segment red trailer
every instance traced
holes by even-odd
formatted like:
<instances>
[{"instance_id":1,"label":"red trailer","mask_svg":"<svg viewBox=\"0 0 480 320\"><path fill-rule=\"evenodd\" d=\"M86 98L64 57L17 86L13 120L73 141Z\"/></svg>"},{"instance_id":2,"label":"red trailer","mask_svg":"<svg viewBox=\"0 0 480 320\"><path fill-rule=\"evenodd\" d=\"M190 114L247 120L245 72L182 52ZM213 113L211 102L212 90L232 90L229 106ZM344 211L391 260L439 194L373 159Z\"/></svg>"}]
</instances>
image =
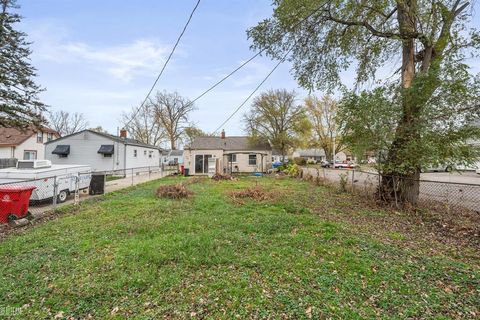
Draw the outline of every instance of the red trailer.
<instances>
[{"instance_id":1,"label":"red trailer","mask_svg":"<svg viewBox=\"0 0 480 320\"><path fill-rule=\"evenodd\" d=\"M8 223L9 221L23 218L28 214L30 195L31 197L32 191L37 187L31 186L7 186L1 187L0 185L0 223Z\"/></svg>"}]
</instances>

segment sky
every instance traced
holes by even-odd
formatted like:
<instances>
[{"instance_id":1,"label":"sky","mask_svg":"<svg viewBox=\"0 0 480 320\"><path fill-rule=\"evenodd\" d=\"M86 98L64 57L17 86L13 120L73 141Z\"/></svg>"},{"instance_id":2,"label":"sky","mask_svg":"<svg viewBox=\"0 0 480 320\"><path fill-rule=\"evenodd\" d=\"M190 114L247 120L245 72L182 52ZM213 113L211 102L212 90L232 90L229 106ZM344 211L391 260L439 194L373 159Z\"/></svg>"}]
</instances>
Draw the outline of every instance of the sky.
<instances>
[{"instance_id":1,"label":"sky","mask_svg":"<svg viewBox=\"0 0 480 320\"><path fill-rule=\"evenodd\" d=\"M92 127L100 126L114 134L121 125L121 114L138 106L145 97L159 72L197 0L170 1L166 0L139 0L135 1L103 0L18 0L20 14L24 17L19 28L28 34L28 40L32 42L32 63L37 69L37 82L47 90L41 94L42 101L50 106L51 111L63 110L83 113ZM171 92L175 91L188 98L193 99L222 77L256 53L250 49L251 42L247 39L246 30L272 14L271 0L202 0L172 59L156 86L156 90ZM191 121L207 132L212 132L230 115L270 71L276 63L267 57L258 57L241 71L196 102L197 110L191 114ZM298 91L299 99L308 94L297 85L290 72L290 64L284 63L275 72L259 91L280 88ZM250 108L248 102L243 109L224 126L228 135L243 135L242 114ZM352 82L353 74L345 73L344 80L347 84ZM471 62L479 72L478 59ZM480 26L478 15L474 20L475 25Z\"/></svg>"}]
</instances>

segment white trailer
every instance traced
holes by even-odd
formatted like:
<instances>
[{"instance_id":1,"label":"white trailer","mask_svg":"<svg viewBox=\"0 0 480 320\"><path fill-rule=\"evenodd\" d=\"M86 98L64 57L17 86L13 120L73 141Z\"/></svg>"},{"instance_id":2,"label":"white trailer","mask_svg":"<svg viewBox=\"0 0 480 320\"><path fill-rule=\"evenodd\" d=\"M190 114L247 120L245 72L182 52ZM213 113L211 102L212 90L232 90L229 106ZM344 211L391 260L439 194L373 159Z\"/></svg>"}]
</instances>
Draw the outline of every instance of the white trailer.
<instances>
[{"instance_id":1,"label":"white trailer","mask_svg":"<svg viewBox=\"0 0 480 320\"><path fill-rule=\"evenodd\" d=\"M89 187L91 179L91 170L90 166L84 165L52 165L50 161L46 160L19 160L16 168L12 168L0 169L0 185L16 185L35 186L36 188L33 192L30 201L39 201L53 198L56 190L56 196L59 202L65 202L69 194L74 193L79 190L86 189Z\"/></svg>"}]
</instances>

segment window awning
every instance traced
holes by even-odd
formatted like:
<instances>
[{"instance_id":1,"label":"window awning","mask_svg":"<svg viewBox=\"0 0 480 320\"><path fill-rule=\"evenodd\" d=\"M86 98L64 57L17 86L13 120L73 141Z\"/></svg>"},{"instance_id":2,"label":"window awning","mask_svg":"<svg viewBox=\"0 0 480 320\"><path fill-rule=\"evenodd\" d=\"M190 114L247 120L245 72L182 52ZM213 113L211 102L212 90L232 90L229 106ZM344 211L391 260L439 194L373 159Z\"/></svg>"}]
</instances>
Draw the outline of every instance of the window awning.
<instances>
[{"instance_id":1,"label":"window awning","mask_svg":"<svg viewBox=\"0 0 480 320\"><path fill-rule=\"evenodd\" d=\"M53 151L52 150L52 154L63 155L69 155L70 151L70 145L57 145Z\"/></svg>"},{"instance_id":2,"label":"window awning","mask_svg":"<svg viewBox=\"0 0 480 320\"><path fill-rule=\"evenodd\" d=\"M100 150L99 148L98 153L106 155L105 154L111 155L114 154L114 145L101 145Z\"/></svg>"}]
</instances>

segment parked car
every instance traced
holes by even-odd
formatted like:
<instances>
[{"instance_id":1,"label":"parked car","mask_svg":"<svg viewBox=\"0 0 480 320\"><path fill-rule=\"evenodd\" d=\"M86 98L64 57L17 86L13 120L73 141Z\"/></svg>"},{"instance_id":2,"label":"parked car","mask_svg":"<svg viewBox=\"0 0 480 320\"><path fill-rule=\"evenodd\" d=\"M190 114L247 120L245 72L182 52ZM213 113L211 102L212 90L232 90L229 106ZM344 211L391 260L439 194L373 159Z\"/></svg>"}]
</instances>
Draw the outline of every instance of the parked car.
<instances>
[{"instance_id":1,"label":"parked car","mask_svg":"<svg viewBox=\"0 0 480 320\"><path fill-rule=\"evenodd\" d=\"M450 165L440 165L435 167L431 167L424 171L429 172L442 172L463 171L474 171L479 174L480 170L480 161L476 162L476 163L469 165L460 164L454 165L448 164Z\"/></svg>"},{"instance_id":2,"label":"parked car","mask_svg":"<svg viewBox=\"0 0 480 320\"><path fill-rule=\"evenodd\" d=\"M344 162L337 161L339 162L335 162L334 168L345 169L352 169L356 167L357 167L357 163L356 165L353 161L342 161Z\"/></svg>"},{"instance_id":3,"label":"parked car","mask_svg":"<svg viewBox=\"0 0 480 320\"><path fill-rule=\"evenodd\" d=\"M331 163L330 162L326 160L322 160L321 162L320 160L320 164L322 168L329 168L331 167Z\"/></svg>"}]
</instances>

